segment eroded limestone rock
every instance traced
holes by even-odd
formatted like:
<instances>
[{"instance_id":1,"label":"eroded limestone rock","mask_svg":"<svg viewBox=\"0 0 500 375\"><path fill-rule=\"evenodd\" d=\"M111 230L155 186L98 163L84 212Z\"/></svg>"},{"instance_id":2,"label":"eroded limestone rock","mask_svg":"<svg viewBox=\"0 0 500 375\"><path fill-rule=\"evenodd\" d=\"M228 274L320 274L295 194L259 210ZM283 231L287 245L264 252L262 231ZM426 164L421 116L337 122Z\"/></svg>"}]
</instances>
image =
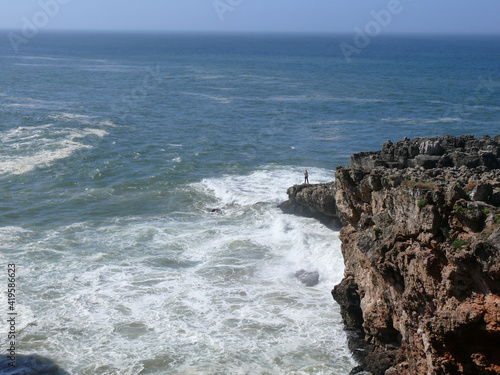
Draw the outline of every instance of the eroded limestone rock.
<instances>
[{"instance_id":1,"label":"eroded limestone rock","mask_svg":"<svg viewBox=\"0 0 500 375\"><path fill-rule=\"evenodd\" d=\"M385 143L380 151L354 154L350 168L337 167L335 182L329 184L298 186L288 189L289 203L296 210L338 219L343 225L340 234L345 265L345 279L331 292L340 305L346 327L363 333L366 346L361 359L365 369L375 374L427 374L434 375L457 374L500 374L500 176L500 136L477 138L470 136L446 137L418 138Z\"/></svg>"}]
</instances>

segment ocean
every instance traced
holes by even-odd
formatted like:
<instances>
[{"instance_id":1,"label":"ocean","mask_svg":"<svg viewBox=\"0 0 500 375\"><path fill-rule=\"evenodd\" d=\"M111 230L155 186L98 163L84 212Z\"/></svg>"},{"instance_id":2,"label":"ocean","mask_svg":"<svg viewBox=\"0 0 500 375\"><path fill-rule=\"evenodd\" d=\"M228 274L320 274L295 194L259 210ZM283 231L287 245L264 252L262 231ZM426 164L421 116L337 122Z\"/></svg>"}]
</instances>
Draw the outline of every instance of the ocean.
<instances>
[{"instance_id":1,"label":"ocean","mask_svg":"<svg viewBox=\"0 0 500 375\"><path fill-rule=\"evenodd\" d=\"M286 188L303 181L303 169L308 169L310 183L333 181L336 165L347 165L352 153L379 149L385 141L420 136L500 134L500 37L480 36L380 36L347 60L340 47L342 42L352 43L353 35L41 33L14 49L4 30L0 39L0 263L2 267L0 306L3 355L8 355L8 307L16 308L15 355L35 354L52 359L69 374L348 374L356 362L348 348L339 309L329 292L343 278L343 261L338 233L313 219L284 215L276 206L287 198ZM308 288L293 275L301 269L319 272L319 284ZM15 264L15 297L7 294L9 264Z\"/></svg>"}]
</instances>

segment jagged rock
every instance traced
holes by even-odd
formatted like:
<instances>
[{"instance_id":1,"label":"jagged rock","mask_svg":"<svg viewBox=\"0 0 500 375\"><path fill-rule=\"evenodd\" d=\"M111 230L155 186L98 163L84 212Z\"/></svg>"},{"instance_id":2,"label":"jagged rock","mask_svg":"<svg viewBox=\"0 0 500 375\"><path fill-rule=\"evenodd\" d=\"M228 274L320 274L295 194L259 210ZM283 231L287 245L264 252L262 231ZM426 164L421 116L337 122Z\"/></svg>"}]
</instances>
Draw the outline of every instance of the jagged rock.
<instances>
[{"instance_id":1,"label":"jagged rock","mask_svg":"<svg viewBox=\"0 0 500 375\"><path fill-rule=\"evenodd\" d=\"M420 144L420 146L419 150L421 154L434 155L441 155L444 153L444 149L443 149L439 140L438 141L434 141L428 140L430 141L425 141Z\"/></svg>"},{"instance_id":2,"label":"jagged rock","mask_svg":"<svg viewBox=\"0 0 500 375\"><path fill-rule=\"evenodd\" d=\"M335 201L335 197L334 182L326 184L307 184L295 185L289 188L287 192L289 199L278 206L284 213L316 218L320 220L328 226L335 227L340 227L340 222L337 213L337 209Z\"/></svg>"},{"instance_id":3,"label":"jagged rock","mask_svg":"<svg viewBox=\"0 0 500 375\"><path fill-rule=\"evenodd\" d=\"M497 138L485 137L477 139L469 135L458 137L447 136L439 137L407 139L393 143L389 140L383 145L382 150L373 152L363 152L355 154L351 157L351 167L369 172L375 168L394 168L398 169L410 167L421 167L428 169L439 167L456 167L465 166L469 168L484 166L490 169L500 169L500 143Z\"/></svg>"},{"instance_id":4,"label":"jagged rock","mask_svg":"<svg viewBox=\"0 0 500 375\"><path fill-rule=\"evenodd\" d=\"M457 201L454 207L454 211L452 215L455 220L449 224L453 226L459 228L459 230L467 232L472 232L476 233L482 231L484 228L486 216L483 211L484 207L473 202L469 202L463 199Z\"/></svg>"},{"instance_id":5,"label":"jagged rock","mask_svg":"<svg viewBox=\"0 0 500 375\"><path fill-rule=\"evenodd\" d=\"M317 285L319 282L319 273L316 271L309 272L304 270L303 268L295 273L295 277L304 284L309 287Z\"/></svg>"},{"instance_id":6,"label":"jagged rock","mask_svg":"<svg viewBox=\"0 0 500 375\"><path fill-rule=\"evenodd\" d=\"M461 152L457 151L450 154L450 157L453 163L453 166L459 167L464 166L468 168L475 168L481 165L481 161L479 156L477 155L478 154Z\"/></svg>"},{"instance_id":7,"label":"jagged rock","mask_svg":"<svg viewBox=\"0 0 500 375\"><path fill-rule=\"evenodd\" d=\"M340 284L336 285L332 291L332 296L339 304L341 308L341 314L346 327L346 328L356 330L363 330L363 320L362 311L360 305L360 297L358 293L358 287L353 277L345 277Z\"/></svg>"},{"instance_id":8,"label":"jagged rock","mask_svg":"<svg viewBox=\"0 0 500 375\"><path fill-rule=\"evenodd\" d=\"M431 169L436 167L441 158L440 156L430 155L426 155L420 154L422 155L417 155L409 165L416 167L421 167L425 169Z\"/></svg>"},{"instance_id":9,"label":"jagged rock","mask_svg":"<svg viewBox=\"0 0 500 375\"><path fill-rule=\"evenodd\" d=\"M492 194L490 200L492 205L497 206L495 207L500 207L500 192L496 192Z\"/></svg>"},{"instance_id":10,"label":"jagged rock","mask_svg":"<svg viewBox=\"0 0 500 375\"><path fill-rule=\"evenodd\" d=\"M345 279L331 292L341 307L341 313L347 328L363 333L364 339L363 351L356 352L363 369L375 374L397 375L500 374L500 358L497 350L500 346L500 136L477 138L472 136L419 138L384 143L381 151L360 153L352 156L350 168L337 167L335 182L306 188L299 185L288 190L289 202L311 212L337 218L343 225L340 235L345 266ZM361 345L358 339L354 345L353 350Z\"/></svg>"},{"instance_id":11,"label":"jagged rock","mask_svg":"<svg viewBox=\"0 0 500 375\"><path fill-rule=\"evenodd\" d=\"M493 188L491 185L487 184L479 184L473 189L471 194L470 195L471 200L478 201L488 202L490 198L493 193Z\"/></svg>"}]
</instances>

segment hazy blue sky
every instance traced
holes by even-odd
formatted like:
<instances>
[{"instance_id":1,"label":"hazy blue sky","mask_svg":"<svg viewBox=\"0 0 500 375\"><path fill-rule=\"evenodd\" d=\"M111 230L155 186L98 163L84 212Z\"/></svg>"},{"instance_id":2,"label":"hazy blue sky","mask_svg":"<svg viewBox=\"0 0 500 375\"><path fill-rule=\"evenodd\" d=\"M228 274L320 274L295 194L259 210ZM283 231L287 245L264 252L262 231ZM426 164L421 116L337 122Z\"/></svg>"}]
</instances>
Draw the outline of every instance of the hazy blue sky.
<instances>
[{"instance_id":1,"label":"hazy blue sky","mask_svg":"<svg viewBox=\"0 0 500 375\"><path fill-rule=\"evenodd\" d=\"M248 31L271 32L353 32L355 27L363 28L374 19L373 11L378 12L389 8L394 10L389 18L385 12L378 22L382 24L383 33L491 33L500 34L500 0L279 0L12 0L0 0L0 28L20 29L29 21L40 29L144 30L189 31Z\"/></svg>"}]
</instances>

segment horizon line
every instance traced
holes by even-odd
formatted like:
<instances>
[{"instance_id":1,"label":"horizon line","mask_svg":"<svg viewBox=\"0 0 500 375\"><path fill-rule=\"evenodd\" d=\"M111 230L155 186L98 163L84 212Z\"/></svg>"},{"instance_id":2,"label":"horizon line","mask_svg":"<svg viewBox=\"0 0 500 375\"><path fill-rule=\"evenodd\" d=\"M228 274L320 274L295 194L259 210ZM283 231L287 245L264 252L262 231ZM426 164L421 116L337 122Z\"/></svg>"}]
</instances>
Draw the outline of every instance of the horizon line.
<instances>
[{"instance_id":1,"label":"horizon line","mask_svg":"<svg viewBox=\"0 0 500 375\"><path fill-rule=\"evenodd\" d=\"M249 35L253 34L258 35L316 35L321 36L352 35L356 31L304 31L252 30L169 30L137 29L132 30L122 29L81 29L59 28L49 28L40 30L40 33L97 33L120 34L199 34L240 35L244 34ZM500 36L500 32L458 32L442 31L438 32L420 31L405 31L401 32L389 32L381 33L378 37L389 36L491 36ZM4 28L0 27L0 32L21 32L21 29L11 28Z\"/></svg>"}]
</instances>

